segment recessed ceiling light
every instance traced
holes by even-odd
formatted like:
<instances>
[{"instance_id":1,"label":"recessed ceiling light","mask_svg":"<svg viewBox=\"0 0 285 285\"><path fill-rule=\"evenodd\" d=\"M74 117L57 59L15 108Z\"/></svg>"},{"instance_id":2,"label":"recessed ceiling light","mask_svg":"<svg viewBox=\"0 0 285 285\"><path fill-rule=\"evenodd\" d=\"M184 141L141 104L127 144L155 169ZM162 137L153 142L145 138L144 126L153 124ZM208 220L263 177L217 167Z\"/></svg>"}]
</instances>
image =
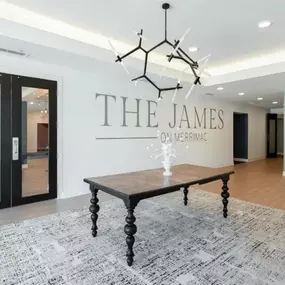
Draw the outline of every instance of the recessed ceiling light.
<instances>
[{"instance_id":1,"label":"recessed ceiling light","mask_svg":"<svg viewBox=\"0 0 285 285\"><path fill-rule=\"evenodd\" d=\"M264 98L261 97L257 98L257 100L264 100L262 99Z\"/></svg>"},{"instance_id":2,"label":"recessed ceiling light","mask_svg":"<svg viewBox=\"0 0 285 285\"><path fill-rule=\"evenodd\" d=\"M273 101L272 104L278 104L278 102L277 101Z\"/></svg>"},{"instance_id":3,"label":"recessed ceiling light","mask_svg":"<svg viewBox=\"0 0 285 285\"><path fill-rule=\"evenodd\" d=\"M267 21L262 21L258 23L258 27L260 28L264 28L268 27L272 24L271 21L265 20Z\"/></svg>"},{"instance_id":4,"label":"recessed ceiling light","mask_svg":"<svg viewBox=\"0 0 285 285\"><path fill-rule=\"evenodd\" d=\"M218 87L217 90L220 91L224 89L223 87Z\"/></svg>"},{"instance_id":5,"label":"recessed ceiling light","mask_svg":"<svg viewBox=\"0 0 285 285\"><path fill-rule=\"evenodd\" d=\"M244 94L246 93L241 92L237 94L240 96L246 95Z\"/></svg>"},{"instance_id":6,"label":"recessed ceiling light","mask_svg":"<svg viewBox=\"0 0 285 285\"><path fill-rule=\"evenodd\" d=\"M34 102L30 102L30 104L34 104Z\"/></svg>"},{"instance_id":7,"label":"recessed ceiling light","mask_svg":"<svg viewBox=\"0 0 285 285\"><path fill-rule=\"evenodd\" d=\"M189 47L189 51L191 52L195 52L199 50L197 47Z\"/></svg>"}]
</instances>

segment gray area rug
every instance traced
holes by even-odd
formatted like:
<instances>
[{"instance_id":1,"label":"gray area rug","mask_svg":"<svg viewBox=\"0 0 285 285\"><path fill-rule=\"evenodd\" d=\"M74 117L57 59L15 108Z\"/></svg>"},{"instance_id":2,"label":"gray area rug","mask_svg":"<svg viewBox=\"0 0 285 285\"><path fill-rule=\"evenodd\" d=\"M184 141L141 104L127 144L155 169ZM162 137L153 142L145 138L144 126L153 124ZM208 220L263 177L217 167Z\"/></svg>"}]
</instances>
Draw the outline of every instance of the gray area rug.
<instances>
[{"instance_id":1,"label":"gray area rug","mask_svg":"<svg viewBox=\"0 0 285 285\"><path fill-rule=\"evenodd\" d=\"M101 203L98 224L99 230L97 238L92 238L90 230L91 224L88 208L78 209L0 227L0 284L11 285L77 284L84 285L106 284L121 285L163 284L180 285L216 285L239 284L246 285L285 284L285 212L239 201L234 199L230 199L228 219L223 219L221 198L217 195L195 190L189 192L189 205L184 207L182 191L139 202L136 212L138 230L134 249L136 256L132 267L127 266L125 258L126 245L123 228L126 211L121 200L117 199Z\"/></svg>"}]
</instances>

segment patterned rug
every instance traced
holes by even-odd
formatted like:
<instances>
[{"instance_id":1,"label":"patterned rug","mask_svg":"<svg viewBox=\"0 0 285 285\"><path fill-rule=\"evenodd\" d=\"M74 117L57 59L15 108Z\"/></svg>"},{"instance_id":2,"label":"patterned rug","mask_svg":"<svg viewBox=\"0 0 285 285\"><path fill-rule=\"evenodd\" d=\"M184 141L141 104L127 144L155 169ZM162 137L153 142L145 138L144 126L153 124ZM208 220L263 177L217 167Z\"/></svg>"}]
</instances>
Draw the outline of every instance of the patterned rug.
<instances>
[{"instance_id":1,"label":"patterned rug","mask_svg":"<svg viewBox=\"0 0 285 285\"><path fill-rule=\"evenodd\" d=\"M183 194L178 192L140 202L135 212L138 228L134 250L136 255L133 267L126 266L125 249L124 218L126 214L122 201L118 199L102 203L98 222L99 232L97 238L92 238L90 230L91 224L88 208L77 209L0 227L0 284L9 285L79 284L84 285L143 285L147 284L193 285L246 285L285 284L285 212L239 201L234 199L230 199L228 219L223 219L221 198L217 195L195 190L189 192L189 205L185 207L183 203Z\"/></svg>"}]
</instances>

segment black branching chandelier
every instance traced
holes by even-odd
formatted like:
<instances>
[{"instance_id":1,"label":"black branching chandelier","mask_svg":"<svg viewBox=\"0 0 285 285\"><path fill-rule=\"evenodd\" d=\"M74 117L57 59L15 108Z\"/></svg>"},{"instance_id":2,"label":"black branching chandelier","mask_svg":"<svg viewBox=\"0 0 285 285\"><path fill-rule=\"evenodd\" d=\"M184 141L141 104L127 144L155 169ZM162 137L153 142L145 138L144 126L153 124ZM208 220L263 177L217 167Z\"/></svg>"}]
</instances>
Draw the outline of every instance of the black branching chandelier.
<instances>
[{"instance_id":1,"label":"black branching chandelier","mask_svg":"<svg viewBox=\"0 0 285 285\"><path fill-rule=\"evenodd\" d=\"M164 40L148 50L144 49L142 46L142 42L144 38L142 28L141 31L136 33L139 38L139 42L138 46L125 54L121 56L118 53L115 49L112 43L109 41L111 48L116 56L115 62L119 62L123 67L129 75L129 72L122 60L135 52L141 50L145 54L143 75L142 75L132 79L136 84L140 80L145 79L153 86L158 90L158 96L157 101L163 98L161 92L174 90L172 101L174 101L178 90L184 88L180 83L180 77L178 80L176 86L165 88L160 88L147 74L147 68L149 56L150 53L159 47L166 44L173 49L166 56L169 63L173 60L177 60L181 61L186 64L186 68L180 73L190 70L194 76L194 80L188 92L185 97L186 100L190 95L197 84L201 85L201 77L202 73L204 73L203 69L207 63L209 59L210 55L207 56L197 61L193 60L180 46L191 29L189 27L179 40L174 40L174 43L172 43L168 40L167 19L167 12L170 7L169 3L162 4L162 8L165 12L165 33ZM199 64L203 61L203 65ZM162 73L166 68L165 66Z\"/></svg>"}]
</instances>

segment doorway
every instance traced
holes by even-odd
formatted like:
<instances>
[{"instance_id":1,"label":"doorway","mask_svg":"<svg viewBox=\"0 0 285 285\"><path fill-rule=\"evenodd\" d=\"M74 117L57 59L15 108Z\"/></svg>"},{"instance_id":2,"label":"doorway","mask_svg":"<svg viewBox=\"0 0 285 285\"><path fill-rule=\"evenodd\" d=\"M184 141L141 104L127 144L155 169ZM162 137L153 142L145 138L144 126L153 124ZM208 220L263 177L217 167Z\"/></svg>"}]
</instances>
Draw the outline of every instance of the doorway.
<instances>
[{"instance_id":1,"label":"doorway","mask_svg":"<svg viewBox=\"0 0 285 285\"><path fill-rule=\"evenodd\" d=\"M239 163L248 162L248 114L242 113L234 113L233 116L233 151L234 163Z\"/></svg>"},{"instance_id":2,"label":"doorway","mask_svg":"<svg viewBox=\"0 0 285 285\"><path fill-rule=\"evenodd\" d=\"M52 199L57 197L57 82L48 80L0 73L1 133L1 146L0 150L1 164L1 169L0 208L10 207L28 203Z\"/></svg>"},{"instance_id":3,"label":"doorway","mask_svg":"<svg viewBox=\"0 0 285 285\"><path fill-rule=\"evenodd\" d=\"M267 158L276 158L278 150L277 149L277 144L278 140L277 139L277 135L278 119L277 114L274 114L270 113L268 114L267 115Z\"/></svg>"}]
</instances>

